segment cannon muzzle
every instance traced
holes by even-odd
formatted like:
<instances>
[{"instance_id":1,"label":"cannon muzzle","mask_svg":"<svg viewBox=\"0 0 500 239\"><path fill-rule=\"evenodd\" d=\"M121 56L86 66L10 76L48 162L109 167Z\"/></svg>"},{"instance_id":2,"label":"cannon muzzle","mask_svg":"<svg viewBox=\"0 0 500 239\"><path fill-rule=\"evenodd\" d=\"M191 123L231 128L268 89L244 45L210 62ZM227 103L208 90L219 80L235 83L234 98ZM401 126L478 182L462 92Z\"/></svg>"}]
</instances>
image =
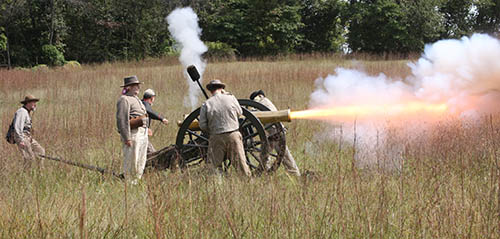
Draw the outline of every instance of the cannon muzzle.
<instances>
[{"instance_id":1,"label":"cannon muzzle","mask_svg":"<svg viewBox=\"0 0 500 239\"><path fill-rule=\"evenodd\" d=\"M252 111L253 115L258 118L261 122L261 123L265 125L266 124L282 122L291 122L290 112L290 108L286 110L274 111ZM198 120L193 120L189 126L190 131L191 130L200 130L199 124ZM179 127L182 125L183 121L178 121L177 123Z\"/></svg>"}]
</instances>

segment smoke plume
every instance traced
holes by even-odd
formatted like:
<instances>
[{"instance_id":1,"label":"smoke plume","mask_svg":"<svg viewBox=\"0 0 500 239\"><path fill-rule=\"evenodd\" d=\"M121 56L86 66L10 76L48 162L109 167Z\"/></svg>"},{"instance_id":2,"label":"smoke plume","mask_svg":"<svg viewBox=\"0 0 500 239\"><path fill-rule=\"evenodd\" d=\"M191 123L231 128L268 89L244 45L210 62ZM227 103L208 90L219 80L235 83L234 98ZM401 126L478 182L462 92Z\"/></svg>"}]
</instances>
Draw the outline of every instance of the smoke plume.
<instances>
[{"instance_id":1,"label":"smoke plume","mask_svg":"<svg viewBox=\"0 0 500 239\"><path fill-rule=\"evenodd\" d=\"M176 9L168 15L166 19L169 25L168 29L176 42L175 48L180 49L180 55L179 59L184 68L185 69L190 65L194 65L200 74L200 84L203 80L203 73L205 69L206 63L202 58L201 55L208 50L208 49L200 39L200 37L202 30L198 24L198 18L195 12L189 7L185 8L180 8ZM184 105L193 109L198 107L198 99L201 92L196 83L192 81L186 71L184 70L184 76L186 79L189 86L189 93L184 100Z\"/></svg>"},{"instance_id":2,"label":"smoke plume","mask_svg":"<svg viewBox=\"0 0 500 239\"><path fill-rule=\"evenodd\" d=\"M403 79L393 79L381 73L373 76L361 71L353 69L337 68L335 74L322 78L317 79L315 83L316 90L311 94L310 109L327 109L331 108L358 105L384 105L399 104L403 102L445 103L448 108L446 116L456 116L468 119L485 114L490 114L499 112L498 102L500 102L500 41L487 35L481 34L475 34L470 37L464 37L459 40L443 40L426 46L424 52L419 60L408 64L411 69L411 75ZM342 138L351 142L356 142L358 148L371 153L376 151L374 147L383 144L391 133L387 131L389 125L410 131L409 135L419 135L428 125L433 117L419 114L406 117L404 121L397 117L387 117L383 119L366 117L346 119L333 118L326 119L338 126L329 137L338 137L341 132ZM401 149L391 150L391 157L401 157ZM394 145L389 146L394 149ZM371 157L365 155L361 157Z\"/></svg>"}]
</instances>

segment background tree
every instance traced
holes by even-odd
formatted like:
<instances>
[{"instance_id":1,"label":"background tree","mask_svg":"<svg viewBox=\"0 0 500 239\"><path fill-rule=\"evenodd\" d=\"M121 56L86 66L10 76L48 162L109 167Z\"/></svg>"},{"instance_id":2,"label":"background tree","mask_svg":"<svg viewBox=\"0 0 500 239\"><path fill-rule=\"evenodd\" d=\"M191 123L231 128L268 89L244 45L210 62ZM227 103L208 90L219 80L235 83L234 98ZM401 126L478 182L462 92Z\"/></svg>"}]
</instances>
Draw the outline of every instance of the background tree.
<instances>
[{"instance_id":1,"label":"background tree","mask_svg":"<svg viewBox=\"0 0 500 239\"><path fill-rule=\"evenodd\" d=\"M299 31L303 24L299 12L300 8L297 1L267 0L230 0L228 1L216 0L210 3L205 12L200 18L200 25L204 29L202 38L207 41L227 43L238 51L242 56L270 55L293 52L294 48L299 45L303 39L303 35Z\"/></svg>"},{"instance_id":2,"label":"background tree","mask_svg":"<svg viewBox=\"0 0 500 239\"><path fill-rule=\"evenodd\" d=\"M475 11L474 22L474 26L477 31L488 33L494 33L498 34L500 31L500 2L497 0L476 0L475 3L476 10Z\"/></svg>"},{"instance_id":3,"label":"background tree","mask_svg":"<svg viewBox=\"0 0 500 239\"><path fill-rule=\"evenodd\" d=\"M298 49L299 52L336 52L340 50L342 45L344 42L344 38L343 34L344 28L342 24L340 14L344 6L343 1L335 0L301 0L300 3L301 7L300 12L303 24L299 32L305 37Z\"/></svg>"},{"instance_id":4,"label":"background tree","mask_svg":"<svg viewBox=\"0 0 500 239\"><path fill-rule=\"evenodd\" d=\"M211 56L269 56L299 52L335 52L347 46L354 52L363 52L379 54L420 52L426 44L445 38L458 38L476 31L494 34L500 32L500 4L498 0L421 0L417 1L403 0L194 0L146 0L142 1L124 0L2 0L0 5L0 63L16 66L32 66L38 64L62 64L67 59L88 63L122 60L138 60L150 57L157 57L171 53L173 42L169 34L165 17L177 7L192 7L198 15L203 40L214 49Z\"/></svg>"},{"instance_id":5,"label":"background tree","mask_svg":"<svg viewBox=\"0 0 500 239\"><path fill-rule=\"evenodd\" d=\"M349 3L346 19L348 27L347 41L351 49L355 52L365 52L378 54L385 53L407 53L421 51L426 43L432 42L438 40L440 35L443 31L443 20L442 13L439 12L440 2L435 0L406 1L390 0L368 0L354 1L354 0Z\"/></svg>"},{"instance_id":6,"label":"background tree","mask_svg":"<svg viewBox=\"0 0 500 239\"><path fill-rule=\"evenodd\" d=\"M401 8L404 13L404 17L401 23L406 26L406 30L405 37L401 39L404 49L398 52L406 53L411 52L418 52L422 51L426 43L434 42L440 39L440 35L445 31L443 14L439 11L441 2L437 0L421 0L419 1L401 1Z\"/></svg>"},{"instance_id":7,"label":"background tree","mask_svg":"<svg viewBox=\"0 0 500 239\"><path fill-rule=\"evenodd\" d=\"M459 38L463 36L471 33L473 23L472 14L473 3L469 0L444 0L439 10L443 15L443 32L439 38Z\"/></svg>"},{"instance_id":8,"label":"background tree","mask_svg":"<svg viewBox=\"0 0 500 239\"><path fill-rule=\"evenodd\" d=\"M406 25L403 23L406 17L401 6L397 4L395 0L380 0L376 1L364 0L359 1L351 1L349 5L347 19L348 27L349 31L347 35L347 41L353 52L366 52L379 54L386 52L393 52L408 51L405 41L408 38Z\"/></svg>"}]
</instances>

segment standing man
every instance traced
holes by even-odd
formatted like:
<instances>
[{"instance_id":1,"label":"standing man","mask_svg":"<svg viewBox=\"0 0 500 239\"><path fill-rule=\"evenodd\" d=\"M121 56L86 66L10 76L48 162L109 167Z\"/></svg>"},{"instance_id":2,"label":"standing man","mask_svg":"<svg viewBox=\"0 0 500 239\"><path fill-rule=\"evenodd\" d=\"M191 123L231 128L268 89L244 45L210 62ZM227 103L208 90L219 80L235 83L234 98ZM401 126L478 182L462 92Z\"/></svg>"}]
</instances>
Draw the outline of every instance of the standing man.
<instances>
[{"instance_id":1,"label":"standing man","mask_svg":"<svg viewBox=\"0 0 500 239\"><path fill-rule=\"evenodd\" d=\"M36 110L36 103L40 100L32 95L26 95L23 101L19 102L24 105L16 111L7 136L9 142L17 144L19 149L21 152L24 160L24 164L25 168L29 168L33 160L39 155L45 155L45 150L32 136L32 122L30 114Z\"/></svg>"},{"instance_id":2,"label":"standing man","mask_svg":"<svg viewBox=\"0 0 500 239\"><path fill-rule=\"evenodd\" d=\"M284 155L282 161L285 168L288 172L297 176L301 175L298 167L296 163L287 146L286 146ZM268 108L272 111L277 111L277 109L273 103L267 98L262 90L258 90L251 93L250 98L252 100L262 104ZM275 149L278 153L279 149L279 142L270 138L269 140L270 149ZM271 135L275 134L275 128L268 129L268 134Z\"/></svg>"},{"instance_id":3,"label":"standing man","mask_svg":"<svg viewBox=\"0 0 500 239\"><path fill-rule=\"evenodd\" d=\"M239 123L238 119L242 114L242 110L237 100L234 96L224 92L225 85L219 80L212 80L206 87L212 95L201 107L199 124L201 129L209 134L208 157L208 163L216 170L222 168L222 164L226 155L231 160L232 165L247 176L251 176L251 172L247 163L242 140L242 136L239 130Z\"/></svg>"},{"instance_id":4,"label":"standing man","mask_svg":"<svg viewBox=\"0 0 500 239\"><path fill-rule=\"evenodd\" d=\"M148 136L152 136L153 133L150 126L151 126L151 120L157 120L161 121L164 125L168 125L168 120L159 114L157 112L153 111L152 106L154 102L156 97L155 93L152 89L148 89L144 91L142 102L144 105L148 114L149 118L147 126L148 128ZM147 150L147 155L156 151L154 147L150 141L149 140Z\"/></svg>"},{"instance_id":5,"label":"standing man","mask_svg":"<svg viewBox=\"0 0 500 239\"><path fill-rule=\"evenodd\" d=\"M149 121L144 104L141 101L137 96L139 92L141 83L136 76L131 76L124 78L124 82L122 94L117 103L117 111L116 116L117 124L117 128L123 143L123 148L124 158L122 171L127 180L132 180L132 184L137 184L137 180L141 178L143 173L147 157L148 134L147 127Z\"/></svg>"}]
</instances>

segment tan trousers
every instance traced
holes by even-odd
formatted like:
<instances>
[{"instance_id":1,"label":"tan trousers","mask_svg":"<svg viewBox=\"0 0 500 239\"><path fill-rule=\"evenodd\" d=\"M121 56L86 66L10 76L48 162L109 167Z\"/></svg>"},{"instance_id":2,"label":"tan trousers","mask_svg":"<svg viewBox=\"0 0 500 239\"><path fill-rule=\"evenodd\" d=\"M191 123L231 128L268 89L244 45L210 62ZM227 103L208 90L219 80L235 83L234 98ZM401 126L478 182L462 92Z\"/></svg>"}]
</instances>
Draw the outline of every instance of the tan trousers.
<instances>
[{"instance_id":1,"label":"tan trousers","mask_svg":"<svg viewBox=\"0 0 500 239\"><path fill-rule=\"evenodd\" d=\"M285 146L285 151L284 155L282 159L282 163L287 171L288 172L293 175L300 176L301 175L298 167L296 163L287 146ZM279 146L279 141L274 141L270 140L269 142L270 144L270 148L276 150L276 152L279 152L280 147Z\"/></svg>"},{"instance_id":2,"label":"tan trousers","mask_svg":"<svg viewBox=\"0 0 500 239\"><path fill-rule=\"evenodd\" d=\"M37 155L45 155L45 149L34 139L33 139L31 135L24 135L24 146L21 146L18 142L18 148L19 150L22 154L24 161L25 168L26 167L30 167L32 162L35 160Z\"/></svg>"},{"instance_id":3,"label":"tan trousers","mask_svg":"<svg viewBox=\"0 0 500 239\"><path fill-rule=\"evenodd\" d=\"M210 135L209 141L208 152L208 164L215 170L222 168L222 164L226 155L237 170L243 173L247 176L251 176L251 172L249 167L247 163L242 140L242 135L238 130L233 132L214 135Z\"/></svg>"},{"instance_id":4,"label":"tan trousers","mask_svg":"<svg viewBox=\"0 0 500 239\"><path fill-rule=\"evenodd\" d=\"M147 132L147 128L139 127L139 128L132 130L131 133L132 146L123 145L124 158L122 171L124 175L127 180L132 180L139 179L142 177L146 162L147 157L146 152L147 154L148 139Z\"/></svg>"}]
</instances>

